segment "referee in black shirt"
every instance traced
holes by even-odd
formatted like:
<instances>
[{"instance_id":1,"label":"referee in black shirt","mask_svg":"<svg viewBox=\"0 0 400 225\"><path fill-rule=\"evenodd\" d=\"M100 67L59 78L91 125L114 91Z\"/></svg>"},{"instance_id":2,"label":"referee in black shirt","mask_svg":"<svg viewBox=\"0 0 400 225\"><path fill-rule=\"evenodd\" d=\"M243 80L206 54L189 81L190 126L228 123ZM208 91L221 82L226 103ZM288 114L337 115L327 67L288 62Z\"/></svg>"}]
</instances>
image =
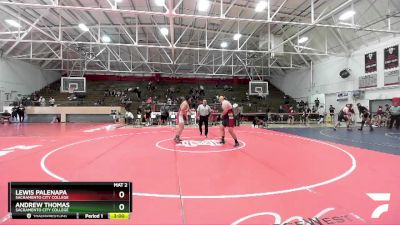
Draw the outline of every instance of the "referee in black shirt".
<instances>
[{"instance_id":1,"label":"referee in black shirt","mask_svg":"<svg viewBox=\"0 0 400 225\"><path fill-rule=\"evenodd\" d=\"M207 138L208 132L208 118L211 113L211 109L209 105L207 105L207 100L204 99L203 102L203 104L199 105L197 109L197 113L199 116L199 125L200 135L202 135L202 126L204 122L205 128L205 135Z\"/></svg>"}]
</instances>

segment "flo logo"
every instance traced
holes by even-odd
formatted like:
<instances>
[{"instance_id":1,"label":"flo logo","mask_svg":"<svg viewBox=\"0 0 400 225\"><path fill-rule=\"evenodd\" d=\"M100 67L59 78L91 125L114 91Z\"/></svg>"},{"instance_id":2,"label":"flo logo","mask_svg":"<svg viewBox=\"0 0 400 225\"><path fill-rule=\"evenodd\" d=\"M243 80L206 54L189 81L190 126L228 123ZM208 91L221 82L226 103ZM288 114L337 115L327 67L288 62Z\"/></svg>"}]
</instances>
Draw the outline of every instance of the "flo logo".
<instances>
[{"instance_id":1,"label":"flo logo","mask_svg":"<svg viewBox=\"0 0 400 225\"><path fill-rule=\"evenodd\" d=\"M176 145L179 146L190 147L207 146L221 146L221 145L218 140L188 140L184 140L179 144Z\"/></svg>"},{"instance_id":2,"label":"flo logo","mask_svg":"<svg viewBox=\"0 0 400 225\"><path fill-rule=\"evenodd\" d=\"M382 202L389 202L390 200L390 193L367 193L367 194L372 200ZM372 211L371 218L375 219L380 218L380 217L383 213L388 212L389 208L389 204L381 204L383 205L379 205L373 212Z\"/></svg>"}]
</instances>

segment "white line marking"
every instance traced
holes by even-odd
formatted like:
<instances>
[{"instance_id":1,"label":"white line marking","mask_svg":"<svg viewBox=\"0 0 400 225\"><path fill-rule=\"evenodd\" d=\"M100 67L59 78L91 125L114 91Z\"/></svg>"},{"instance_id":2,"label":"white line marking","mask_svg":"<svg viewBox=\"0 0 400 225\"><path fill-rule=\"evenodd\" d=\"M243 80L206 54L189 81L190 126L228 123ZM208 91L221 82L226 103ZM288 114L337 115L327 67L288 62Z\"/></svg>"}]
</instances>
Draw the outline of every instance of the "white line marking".
<instances>
[{"instance_id":1,"label":"white line marking","mask_svg":"<svg viewBox=\"0 0 400 225\"><path fill-rule=\"evenodd\" d=\"M42 145L29 145L31 146L25 145L15 145L17 146L13 146L8 148L2 149L5 150L30 150L38 147Z\"/></svg>"},{"instance_id":2,"label":"white line marking","mask_svg":"<svg viewBox=\"0 0 400 225\"><path fill-rule=\"evenodd\" d=\"M221 195L184 195L180 196L176 194L168 194L146 193L142 193L138 192L131 195L138 196L148 197L171 198L196 199L216 199L239 198L258 197L289 193L306 190L330 184L342 179L350 175L356 168L356 160L352 154L341 148L337 146L321 141L297 136L278 133L266 132L254 132L242 131L253 134L255 133L273 135L294 138L313 142L329 146L335 149L339 150L347 155L351 160L351 167L347 170L338 176L322 182L305 186L296 187L282 190L266 192L243 194ZM46 167L45 162L48 157L52 154L65 148L83 143L109 138L124 136L135 134L142 134L140 133L127 133L129 134L124 134L102 137L94 138L76 142L66 145L60 147L49 152L42 158L41 163L41 167L44 172L50 176L54 178L63 182L69 182L64 177L59 176L52 172ZM154 133L160 133L158 132L151 132Z\"/></svg>"},{"instance_id":3,"label":"white line marking","mask_svg":"<svg viewBox=\"0 0 400 225\"><path fill-rule=\"evenodd\" d=\"M0 224L5 222L11 218L11 216L9 212L7 215L0 219Z\"/></svg>"},{"instance_id":4,"label":"white line marking","mask_svg":"<svg viewBox=\"0 0 400 225\"><path fill-rule=\"evenodd\" d=\"M396 139L400 139L400 133L385 133L385 136ZM398 136L393 136L393 135L397 135Z\"/></svg>"}]
</instances>

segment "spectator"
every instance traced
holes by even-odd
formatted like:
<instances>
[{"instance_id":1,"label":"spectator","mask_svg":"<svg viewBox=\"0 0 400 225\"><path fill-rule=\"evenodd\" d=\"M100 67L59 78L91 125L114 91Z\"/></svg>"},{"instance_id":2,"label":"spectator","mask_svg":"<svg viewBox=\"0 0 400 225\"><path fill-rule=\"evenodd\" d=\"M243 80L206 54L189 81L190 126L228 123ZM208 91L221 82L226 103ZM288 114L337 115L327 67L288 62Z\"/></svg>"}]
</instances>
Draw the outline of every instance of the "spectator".
<instances>
[{"instance_id":1,"label":"spectator","mask_svg":"<svg viewBox=\"0 0 400 225\"><path fill-rule=\"evenodd\" d=\"M319 108L320 101L317 97L314 102L317 109Z\"/></svg>"},{"instance_id":2,"label":"spectator","mask_svg":"<svg viewBox=\"0 0 400 225\"><path fill-rule=\"evenodd\" d=\"M386 109L385 110L386 124L384 124L388 127L389 127L391 119L390 107L392 107L388 104L385 104Z\"/></svg>"},{"instance_id":3,"label":"spectator","mask_svg":"<svg viewBox=\"0 0 400 225\"><path fill-rule=\"evenodd\" d=\"M257 117L254 117L253 122L253 127L255 128L257 127L258 129L261 125L261 127L265 126L265 122Z\"/></svg>"},{"instance_id":4,"label":"spectator","mask_svg":"<svg viewBox=\"0 0 400 225\"><path fill-rule=\"evenodd\" d=\"M283 113L285 113L285 112L282 105L280 105L278 110L279 116L279 121L282 121L283 119Z\"/></svg>"},{"instance_id":5,"label":"spectator","mask_svg":"<svg viewBox=\"0 0 400 225\"><path fill-rule=\"evenodd\" d=\"M285 105L289 104L289 96L285 94L284 97L284 103Z\"/></svg>"},{"instance_id":6,"label":"spectator","mask_svg":"<svg viewBox=\"0 0 400 225\"><path fill-rule=\"evenodd\" d=\"M199 88L200 91L199 92L200 95L203 96L205 95L205 90L203 85L200 85Z\"/></svg>"},{"instance_id":7,"label":"spectator","mask_svg":"<svg viewBox=\"0 0 400 225\"><path fill-rule=\"evenodd\" d=\"M149 104L148 103L145 107L145 119L147 124L150 125L151 111L151 105Z\"/></svg>"},{"instance_id":8,"label":"spectator","mask_svg":"<svg viewBox=\"0 0 400 225\"><path fill-rule=\"evenodd\" d=\"M60 123L61 121L61 120L60 116L56 116L52 118L54 119L50 122L53 123Z\"/></svg>"},{"instance_id":9,"label":"spectator","mask_svg":"<svg viewBox=\"0 0 400 225\"><path fill-rule=\"evenodd\" d=\"M132 124L134 117L132 113L133 112L127 111L126 110L125 117L125 123L128 124Z\"/></svg>"},{"instance_id":10,"label":"spectator","mask_svg":"<svg viewBox=\"0 0 400 225\"><path fill-rule=\"evenodd\" d=\"M147 99L146 103L148 104L151 104L152 102L152 97L151 96Z\"/></svg>"},{"instance_id":11,"label":"spectator","mask_svg":"<svg viewBox=\"0 0 400 225\"><path fill-rule=\"evenodd\" d=\"M235 103L233 105L233 110L235 122L235 126L240 126L241 109L238 105L239 104Z\"/></svg>"},{"instance_id":12,"label":"spectator","mask_svg":"<svg viewBox=\"0 0 400 225\"><path fill-rule=\"evenodd\" d=\"M0 122L3 123L4 123L5 119L6 120L9 122L10 122L11 114L7 111L9 110L5 110L1 115L0 118Z\"/></svg>"},{"instance_id":13,"label":"spectator","mask_svg":"<svg viewBox=\"0 0 400 225\"><path fill-rule=\"evenodd\" d=\"M52 97L50 97L49 102L50 106L54 107L55 103L55 99Z\"/></svg>"},{"instance_id":14,"label":"spectator","mask_svg":"<svg viewBox=\"0 0 400 225\"><path fill-rule=\"evenodd\" d=\"M293 107L291 106L289 109L288 114L289 112L288 119L288 124L294 124L294 114L295 112Z\"/></svg>"},{"instance_id":15,"label":"spectator","mask_svg":"<svg viewBox=\"0 0 400 225\"><path fill-rule=\"evenodd\" d=\"M135 94L136 92L137 98L140 102L141 96L141 91L139 87L137 86L133 91Z\"/></svg>"},{"instance_id":16,"label":"spectator","mask_svg":"<svg viewBox=\"0 0 400 225\"><path fill-rule=\"evenodd\" d=\"M319 106L321 107L317 110L318 116L319 114L319 119L318 124L320 124L324 122L325 115L325 111L323 106Z\"/></svg>"},{"instance_id":17,"label":"spectator","mask_svg":"<svg viewBox=\"0 0 400 225\"><path fill-rule=\"evenodd\" d=\"M390 123L388 127L390 130L393 126L395 122L395 124L396 129L400 129L400 105L393 105L390 107L390 111L391 117Z\"/></svg>"},{"instance_id":18,"label":"spectator","mask_svg":"<svg viewBox=\"0 0 400 225\"><path fill-rule=\"evenodd\" d=\"M168 105L164 103L160 109L161 115L161 123L164 125L168 119L169 117L169 105Z\"/></svg>"},{"instance_id":19,"label":"spectator","mask_svg":"<svg viewBox=\"0 0 400 225\"><path fill-rule=\"evenodd\" d=\"M335 109L331 104L329 108L330 114L330 118L331 116L332 123L336 123L334 122L335 116L334 118L335 110Z\"/></svg>"},{"instance_id":20,"label":"spectator","mask_svg":"<svg viewBox=\"0 0 400 225\"><path fill-rule=\"evenodd\" d=\"M383 115L384 117L384 112L382 106L379 106L377 112L376 111L377 121L377 126L380 127L381 127L382 119Z\"/></svg>"},{"instance_id":21,"label":"spectator","mask_svg":"<svg viewBox=\"0 0 400 225\"><path fill-rule=\"evenodd\" d=\"M46 106L46 102L44 97L42 96L41 95L38 101L40 106Z\"/></svg>"},{"instance_id":22,"label":"spectator","mask_svg":"<svg viewBox=\"0 0 400 225\"><path fill-rule=\"evenodd\" d=\"M305 103L302 99L299 103L299 108L302 113L304 110Z\"/></svg>"},{"instance_id":23,"label":"spectator","mask_svg":"<svg viewBox=\"0 0 400 225\"><path fill-rule=\"evenodd\" d=\"M15 104L12 108L12 112L11 114L13 123L14 121L17 122L18 120L17 116L18 114L18 108L20 108L16 105Z\"/></svg>"},{"instance_id":24,"label":"spectator","mask_svg":"<svg viewBox=\"0 0 400 225\"><path fill-rule=\"evenodd\" d=\"M25 107L21 104L20 105L17 112L19 117L19 122L22 123L24 122L25 111Z\"/></svg>"}]
</instances>

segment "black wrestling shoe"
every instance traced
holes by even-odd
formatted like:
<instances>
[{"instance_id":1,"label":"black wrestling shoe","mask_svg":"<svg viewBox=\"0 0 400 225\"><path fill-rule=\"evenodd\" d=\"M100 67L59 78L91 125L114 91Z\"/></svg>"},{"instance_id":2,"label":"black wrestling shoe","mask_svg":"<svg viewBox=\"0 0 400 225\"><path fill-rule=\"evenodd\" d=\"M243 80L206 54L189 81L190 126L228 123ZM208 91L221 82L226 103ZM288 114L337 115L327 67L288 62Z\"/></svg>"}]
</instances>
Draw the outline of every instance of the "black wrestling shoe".
<instances>
[{"instance_id":1,"label":"black wrestling shoe","mask_svg":"<svg viewBox=\"0 0 400 225\"><path fill-rule=\"evenodd\" d=\"M177 138L174 138L175 143L179 144L179 142L180 144L182 140L181 139L176 137Z\"/></svg>"},{"instance_id":2,"label":"black wrestling shoe","mask_svg":"<svg viewBox=\"0 0 400 225\"><path fill-rule=\"evenodd\" d=\"M235 142L234 147L239 147L240 145L240 143L239 142Z\"/></svg>"},{"instance_id":3,"label":"black wrestling shoe","mask_svg":"<svg viewBox=\"0 0 400 225\"><path fill-rule=\"evenodd\" d=\"M225 140L223 139L218 143L221 144L225 144Z\"/></svg>"}]
</instances>

